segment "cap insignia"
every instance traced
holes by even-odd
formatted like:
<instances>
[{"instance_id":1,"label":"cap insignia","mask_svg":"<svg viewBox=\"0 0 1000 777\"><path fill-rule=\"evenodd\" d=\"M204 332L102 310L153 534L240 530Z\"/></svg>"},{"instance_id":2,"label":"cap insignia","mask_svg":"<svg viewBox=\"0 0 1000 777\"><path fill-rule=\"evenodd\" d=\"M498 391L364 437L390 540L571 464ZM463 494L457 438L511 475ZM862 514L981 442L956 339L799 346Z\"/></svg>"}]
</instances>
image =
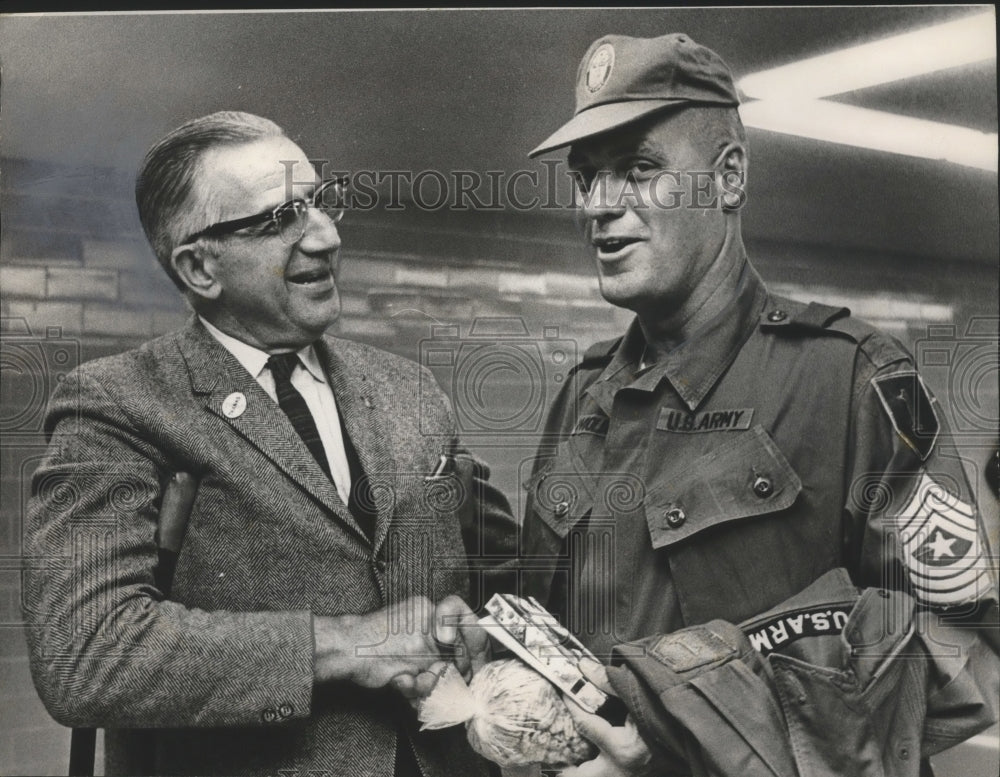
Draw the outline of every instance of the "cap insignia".
<instances>
[{"instance_id":1,"label":"cap insignia","mask_svg":"<svg viewBox=\"0 0 1000 777\"><path fill-rule=\"evenodd\" d=\"M593 54L587 67L585 80L588 90L593 93L599 91L606 83L614 66L615 56L614 48L610 43L602 44Z\"/></svg>"}]
</instances>

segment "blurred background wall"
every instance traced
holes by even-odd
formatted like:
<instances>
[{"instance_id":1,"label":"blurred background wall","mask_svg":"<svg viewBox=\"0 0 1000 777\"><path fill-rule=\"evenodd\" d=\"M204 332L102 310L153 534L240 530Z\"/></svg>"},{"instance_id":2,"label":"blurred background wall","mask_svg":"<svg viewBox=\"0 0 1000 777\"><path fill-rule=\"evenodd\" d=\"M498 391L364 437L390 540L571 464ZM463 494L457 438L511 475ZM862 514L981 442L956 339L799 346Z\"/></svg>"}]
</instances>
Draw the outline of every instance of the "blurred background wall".
<instances>
[{"instance_id":1,"label":"blurred background wall","mask_svg":"<svg viewBox=\"0 0 1000 777\"><path fill-rule=\"evenodd\" d=\"M487 11L118 15L0 15L0 229L0 315L3 327L0 474L0 774L64 774L68 732L47 718L28 677L20 610L22 564L21 541L23 507L44 441L39 432L45 399L61 374L80 361L123 350L182 325L188 313L143 240L131 195L135 170L148 144L188 118L223 108L249 110L275 119L313 157L340 171L437 171L451 187L447 203L434 209L436 177L429 175L423 196L404 191L393 204L384 185L376 207L352 209L342 224L341 288L345 310L334 331L425 362L455 331L488 347L434 372L455 401L470 441L492 465L496 481L518 504L520 464L533 454L535 420L567 368L593 342L621 334L631 317L601 300L590 258L574 219L563 169L528 160L524 154L571 115L576 64L592 39L609 32L647 36L682 30L722 54L738 78L903 33L975 17L993 30L988 7L913 7L783 9ZM915 353L928 383L943 402L984 513L996 520L997 502L981 475L998 438L997 355L998 269L996 142L996 40L991 57L854 88L829 98L841 105L977 130L993 140L992 164L953 163L955 140L943 133L937 159L750 126L751 165L744 228L750 257L773 291L796 298L843 305L901 339ZM956 777L997 774L996 730L937 759L940 775ZM455 207L457 172L477 173L485 183L475 191L487 207ZM524 170L515 198L540 200L529 208L490 195L489 170L505 183ZM490 373L480 395L468 392L470 374ZM539 360L536 375L508 355L517 351ZM516 419L517 434L498 432L504 419Z\"/></svg>"}]
</instances>

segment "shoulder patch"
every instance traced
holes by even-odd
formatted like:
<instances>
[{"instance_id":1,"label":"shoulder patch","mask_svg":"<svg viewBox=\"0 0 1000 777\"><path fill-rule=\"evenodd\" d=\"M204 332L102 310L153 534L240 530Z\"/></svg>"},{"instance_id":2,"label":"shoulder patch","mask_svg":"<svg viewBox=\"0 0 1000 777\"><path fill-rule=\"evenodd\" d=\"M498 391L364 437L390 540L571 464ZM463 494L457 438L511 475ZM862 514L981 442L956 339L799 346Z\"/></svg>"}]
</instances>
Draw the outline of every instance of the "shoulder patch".
<instances>
[{"instance_id":1,"label":"shoulder patch","mask_svg":"<svg viewBox=\"0 0 1000 777\"><path fill-rule=\"evenodd\" d=\"M695 626L660 637L651 648L651 655L676 673L684 673L735 655L737 651L737 646L730 644L719 635L704 626Z\"/></svg>"},{"instance_id":2,"label":"shoulder patch","mask_svg":"<svg viewBox=\"0 0 1000 777\"><path fill-rule=\"evenodd\" d=\"M939 422L933 400L922 379L916 371L908 370L873 378L871 382L896 432L905 443L925 461L930 454L937 439L939 429Z\"/></svg>"}]
</instances>

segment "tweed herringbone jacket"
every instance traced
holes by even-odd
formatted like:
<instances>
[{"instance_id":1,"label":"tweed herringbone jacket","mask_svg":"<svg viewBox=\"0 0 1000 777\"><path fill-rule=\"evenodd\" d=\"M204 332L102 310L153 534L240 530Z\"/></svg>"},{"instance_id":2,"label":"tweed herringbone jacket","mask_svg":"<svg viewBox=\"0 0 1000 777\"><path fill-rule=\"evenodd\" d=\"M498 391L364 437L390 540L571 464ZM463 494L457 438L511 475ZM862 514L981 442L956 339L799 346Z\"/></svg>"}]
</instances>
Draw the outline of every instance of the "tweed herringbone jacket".
<instances>
[{"instance_id":1,"label":"tweed herringbone jacket","mask_svg":"<svg viewBox=\"0 0 1000 777\"><path fill-rule=\"evenodd\" d=\"M506 499L478 478L475 516L446 499L428 500L426 480L442 454L457 444L451 407L427 370L412 362L358 343L327 337L317 343L347 431L372 482L378 514L373 541L364 534L281 410L237 361L194 319L186 327L129 352L84 364L60 384L47 414L48 451L36 471L28 514L25 615L34 681L50 714L63 725L105 727L107 773L392 775L397 734L405 732L427 777L484 774L484 763L466 746L461 728L418 734L413 711L397 693L366 690L346 682L314 685L312 615L364 613L417 593L437 601L451 593L468 596L469 573L462 541L482 548L481 519L515 541ZM192 472L200 481L169 600L155 585L157 517L164 484L177 471Z\"/></svg>"}]
</instances>

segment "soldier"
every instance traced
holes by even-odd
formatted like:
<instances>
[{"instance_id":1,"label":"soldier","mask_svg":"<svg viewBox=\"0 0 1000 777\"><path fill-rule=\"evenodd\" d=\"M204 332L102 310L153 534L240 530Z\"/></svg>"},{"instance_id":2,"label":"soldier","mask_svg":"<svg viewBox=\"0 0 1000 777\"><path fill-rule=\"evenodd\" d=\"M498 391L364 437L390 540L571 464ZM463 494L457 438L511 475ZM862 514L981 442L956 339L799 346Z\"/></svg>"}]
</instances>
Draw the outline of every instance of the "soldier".
<instances>
[{"instance_id":1,"label":"soldier","mask_svg":"<svg viewBox=\"0 0 1000 777\"><path fill-rule=\"evenodd\" d=\"M575 116L532 152L531 156L568 146L604 299L637 314L624 336L591 347L552 407L528 491L521 553L532 560L526 591L562 617L597 656L628 667L610 672L633 717L621 728L579 711L580 726L602 747L598 758L564 774L791 774L809 760L821 774L916 774L921 757L990 725L996 701L996 660L974 629L939 626L935 614L948 611L972 624L996 623L996 597L983 527L959 458L950 444L941 412L901 343L851 316L848 310L772 296L747 258L739 221L749 157L732 76L719 56L681 33L648 39L610 35L593 42L578 68ZM864 673L852 662L870 634L891 610L908 625L891 649L917 651L925 668L902 699L919 711L889 731L898 708L872 708L848 725L851 700L831 702L805 686L788 698L800 711L790 715L763 638L767 625L793 632L801 607L844 605L852 586L882 590L855 632L829 614L821 623L839 625L835 642L814 643L800 659L858 678ZM943 670L962 677L966 717L949 728L936 717L927 690ZM929 641L959 647L961 658L949 671L937 667ZM738 659L746 669L706 691L712 670ZM783 755L761 754L752 745L778 736ZM692 692L670 707L660 703L679 687ZM694 714L694 687L709 698ZM760 737L733 734L757 724ZM747 634L732 625L752 618ZM905 637L920 626L923 641ZM841 656L842 638L855 648Z\"/></svg>"}]
</instances>

